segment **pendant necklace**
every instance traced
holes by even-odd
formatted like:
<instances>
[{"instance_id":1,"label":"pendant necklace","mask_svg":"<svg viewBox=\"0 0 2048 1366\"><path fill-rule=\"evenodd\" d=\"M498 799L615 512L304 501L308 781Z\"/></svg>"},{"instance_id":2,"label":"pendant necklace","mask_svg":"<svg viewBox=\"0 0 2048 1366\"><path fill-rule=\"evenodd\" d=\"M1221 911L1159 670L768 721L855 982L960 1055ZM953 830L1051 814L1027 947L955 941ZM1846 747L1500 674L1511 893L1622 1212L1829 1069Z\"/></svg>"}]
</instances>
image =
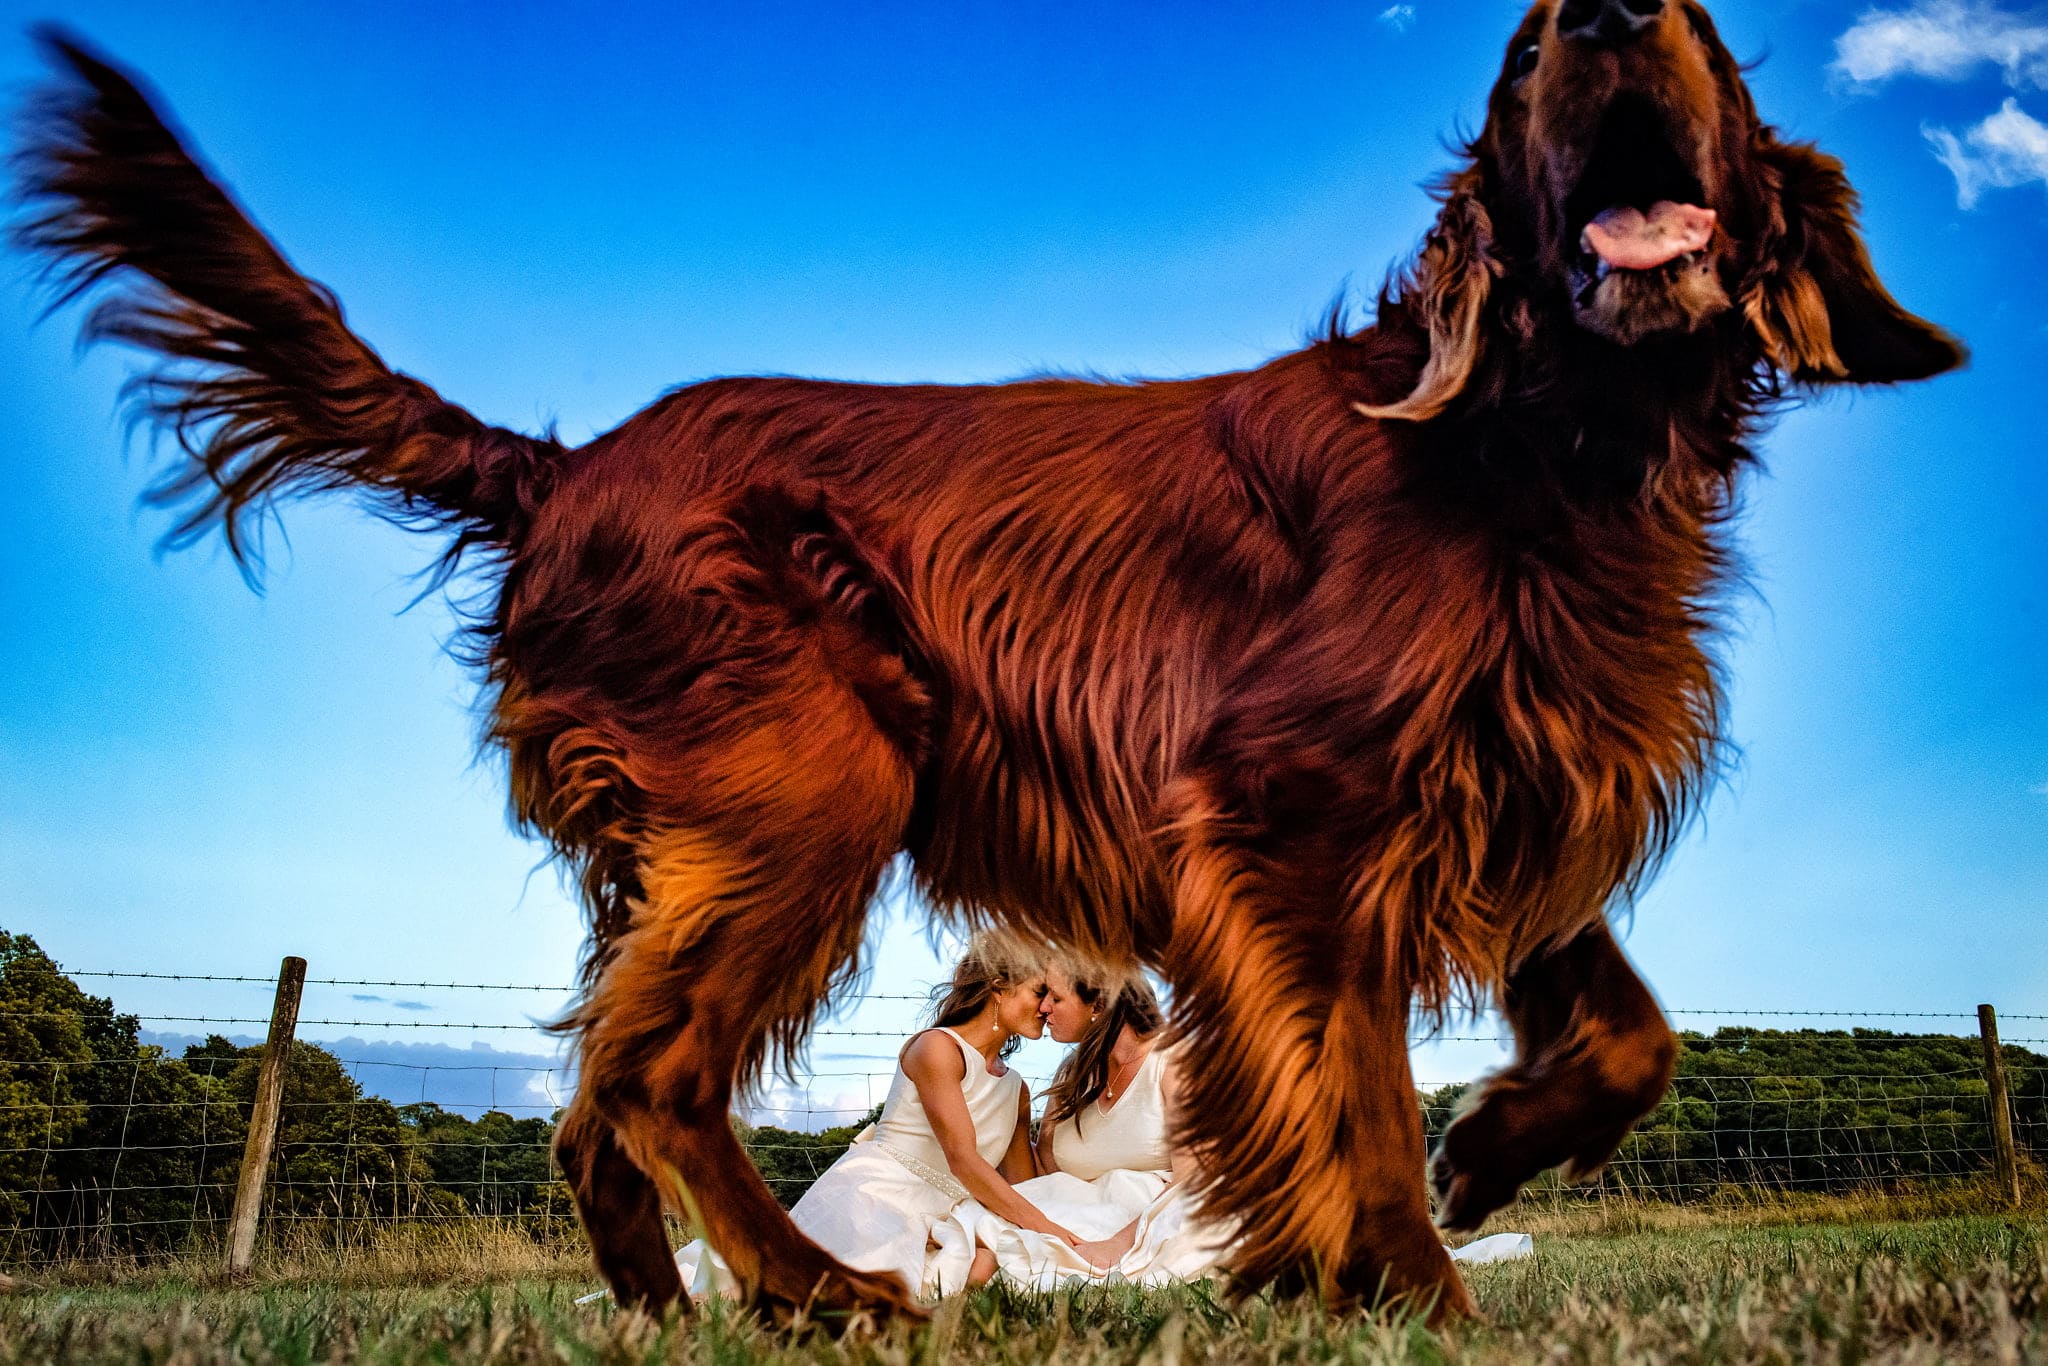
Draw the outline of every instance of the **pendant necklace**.
<instances>
[{"instance_id":1,"label":"pendant necklace","mask_svg":"<svg viewBox=\"0 0 2048 1366\"><path fill-rule=\"evenodd\" d=\"M1105 1082L1104 1095L1107 1101L1112 1104L1116 1101L1118 1093L1116 1078L1116 1073L1122 1072L1127 1063L1115 1069L1109 1081ZM1142 1054L1139 1060L1142 1066Z\"/></svg>"}]
</instances>

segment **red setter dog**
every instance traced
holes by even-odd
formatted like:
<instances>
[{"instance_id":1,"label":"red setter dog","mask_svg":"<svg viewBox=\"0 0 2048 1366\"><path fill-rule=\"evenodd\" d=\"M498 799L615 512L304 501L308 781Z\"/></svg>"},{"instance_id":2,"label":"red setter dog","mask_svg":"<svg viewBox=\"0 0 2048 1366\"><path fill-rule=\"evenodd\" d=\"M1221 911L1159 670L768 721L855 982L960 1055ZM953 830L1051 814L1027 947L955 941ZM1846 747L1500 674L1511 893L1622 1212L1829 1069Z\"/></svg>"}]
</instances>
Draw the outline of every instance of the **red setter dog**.
<instances>
[{"instance_id":1,"label":"red setter dog","mask_svg":"<svg viewBox=\"0 0 2048 1366\"><path fill-rule=\"evenodd\" d=\"M1604 922L1667 848L1715 770L1719 701L1712 636L1730 561L1724 529L1758 418L1784 385L1915 380L1959 364L1959 345L1897 305L1872 272L1840 163L1761 124L1734 61L1694 0L1541 0L1513 34L1483 128L1442 187L1442 215L1366 330L1331 335L1253 371L1166 383L1031 382L950 388L731 378L680 389L580 449L487 426L384 364L202 172L127 77L64 38L27 147L27 237L73 294L105 288L88 331L165 357L134 395L184 453L151 496L183 511L173 541L219 528L245 557L244 518L302 490L360 487L386 516L442 529L494 571L495 603L475 631L517 817L579 872L594 931L576 1030L583 1077L557 1143L602 1272L624 1302L660 1308L680 1295L661 1204L693 1211L759 1305L915 1312L902 1285L841 1266L799 1235L748 1162L727 1121L734 1086L800 1049L814 1015L854 964L871 895L899 852L937 906L1164 971L1197 1058L1182 1138L1209 1158L1211 1207L1242 1222L1241 1281L1307 1284L1340 1301L1406 1294L1456 1314L1471 1304L1432 1228L1426 1172L1444 1225L1472 1228L1545 1167L1592 1173L1668 1085L1675 1041ZM1427 1160L1404 1037L1412 1014L1491 996L1506 1008L1518 1049Z\"/></svg>"}]
</instances>

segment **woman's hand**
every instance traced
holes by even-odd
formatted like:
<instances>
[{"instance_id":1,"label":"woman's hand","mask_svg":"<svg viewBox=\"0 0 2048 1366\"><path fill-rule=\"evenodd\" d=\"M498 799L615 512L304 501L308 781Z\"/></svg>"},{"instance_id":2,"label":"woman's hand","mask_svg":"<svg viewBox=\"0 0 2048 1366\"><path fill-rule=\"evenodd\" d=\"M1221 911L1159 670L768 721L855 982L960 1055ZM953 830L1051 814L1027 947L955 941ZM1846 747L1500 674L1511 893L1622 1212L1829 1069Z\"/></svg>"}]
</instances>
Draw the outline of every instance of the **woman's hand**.
<instances>
[{"instance_id":1,"label":"woman's hand","mask_svg":"<svg viewBox=\"0 0 2048 1366\"><path fill-rule=\"evenodd\" d=\"M1036 1225L1025 1225L1032 1231L1078 1248L1084 1240L1072 1231L1041 1215Z\"/></svg>"}]
</instances>

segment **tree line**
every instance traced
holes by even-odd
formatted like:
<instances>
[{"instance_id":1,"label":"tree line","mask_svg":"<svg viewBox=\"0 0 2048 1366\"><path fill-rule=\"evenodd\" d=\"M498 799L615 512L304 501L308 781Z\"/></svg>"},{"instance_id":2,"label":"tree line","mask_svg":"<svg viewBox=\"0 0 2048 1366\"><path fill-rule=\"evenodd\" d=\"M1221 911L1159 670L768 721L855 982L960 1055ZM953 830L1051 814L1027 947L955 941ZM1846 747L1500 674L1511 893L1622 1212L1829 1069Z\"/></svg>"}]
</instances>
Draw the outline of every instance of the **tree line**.
<instances>
[{"instance_id":1,"label":"tree line","mask_svg":"<svg viewBox=\"0 0 2048 1366\"><path fill-rule=\"evenodd\" d=\"M0 931L0 1225L18 1258L109 1251L140 1253L176 1247L216 1233L232 1206L262 1050L213 1035L174 1054L139 1040L138 1018L81 989L26 935ZM272 1223L437 1218L489 1213L542 1222L573 1217L549 1155L554 1121L490 1111L473 1118L427 1103L400 1105L366 1093L333 1052L301 1040L290 1051L274 1165L266 1189L265 1216Z\"/></svg>"}]
</instances>

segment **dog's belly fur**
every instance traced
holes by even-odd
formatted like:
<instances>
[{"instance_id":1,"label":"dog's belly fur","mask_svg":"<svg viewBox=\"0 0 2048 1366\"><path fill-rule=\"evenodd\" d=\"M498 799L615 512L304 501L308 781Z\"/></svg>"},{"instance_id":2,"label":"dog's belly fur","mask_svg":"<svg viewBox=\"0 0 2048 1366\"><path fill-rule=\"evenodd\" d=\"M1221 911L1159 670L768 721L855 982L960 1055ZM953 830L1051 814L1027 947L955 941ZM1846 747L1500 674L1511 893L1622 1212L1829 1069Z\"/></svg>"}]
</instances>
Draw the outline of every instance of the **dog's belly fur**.
<instances>
[{"instance_id":1,"label":"dog's belly fur","mask_svg":"<svg viewBox=\"0 0 2048 1366\"><path fill-rule=\"evenodd\" d=\"M1300 603L1299 558L1205 429L1205 409L1236 377L1132 386L1063 381L991 387L857 386L794 380L718 380L681 390L575 454L507 574L496 665L512 714L551 717L530 732L499 736L512 748L515 794L563 791L564 736L585 728L630 730L637 753L664 729L695 733L691 694L761 686L746 656L783 648L728 602L768 592L790 597L793 630L830 630L829 662L917 767L919 800L904 843L935 905L1018 924L1116 960L1157 960L1168 927L1156 836L1158 797L1217 710L1217 699L1247 649ZM591 837L535 807L520 816L571 846ZM621 786L611 827L639 820ZM630 683L632 697L610 696L614 678Z\"/></svg>"}]
</instances>

